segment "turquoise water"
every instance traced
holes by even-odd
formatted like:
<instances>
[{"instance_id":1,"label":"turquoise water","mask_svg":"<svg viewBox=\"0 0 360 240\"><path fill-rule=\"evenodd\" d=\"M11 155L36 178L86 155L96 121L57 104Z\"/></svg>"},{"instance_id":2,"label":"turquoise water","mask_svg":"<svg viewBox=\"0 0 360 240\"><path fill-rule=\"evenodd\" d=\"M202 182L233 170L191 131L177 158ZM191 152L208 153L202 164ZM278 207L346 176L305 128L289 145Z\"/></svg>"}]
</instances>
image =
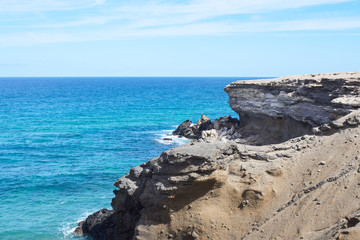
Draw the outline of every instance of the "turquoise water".
<instances>
[{"instance_id":1,"label":"turquoise water","mask_svg":"<svg viewBox=\"0 0 360 240\"><path fill-rule=\"evenodd\" d=\"M227 115L237 116L228 106L226 93L222 90L227 83L244 78L0 78L0 211L0 239L65 239L74 238L70 231L76 226L76 222L93 212L102 208L111 208L110 203L113 196L113 182L127 172L132 167L140 164L158 155L163 151L183 141L161 142L161 136L175 129L176 125L187 119L196 121L203 113L212 119Z\"/></svg>"}]
</instances>

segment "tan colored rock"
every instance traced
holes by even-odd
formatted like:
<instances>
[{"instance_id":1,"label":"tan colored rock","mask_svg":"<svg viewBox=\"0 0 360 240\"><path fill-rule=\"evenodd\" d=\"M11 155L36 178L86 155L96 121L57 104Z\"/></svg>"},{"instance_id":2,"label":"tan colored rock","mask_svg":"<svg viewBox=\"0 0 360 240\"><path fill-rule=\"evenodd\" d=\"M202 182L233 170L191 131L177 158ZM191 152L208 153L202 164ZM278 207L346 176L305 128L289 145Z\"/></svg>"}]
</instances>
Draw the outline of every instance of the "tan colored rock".
<instances>
[{"instance_id":1,"label":"tan colored rock","mask_svg":"<svg viewBox=\"0 0 360 240\"><path fill-rule=\"evenodd\" d=\"M201 136L202 139L216 139L220 136L218 136L218 132L214 129L210 129L212 130L208 130L202 131Z\"/></svg>"}]
</instances>

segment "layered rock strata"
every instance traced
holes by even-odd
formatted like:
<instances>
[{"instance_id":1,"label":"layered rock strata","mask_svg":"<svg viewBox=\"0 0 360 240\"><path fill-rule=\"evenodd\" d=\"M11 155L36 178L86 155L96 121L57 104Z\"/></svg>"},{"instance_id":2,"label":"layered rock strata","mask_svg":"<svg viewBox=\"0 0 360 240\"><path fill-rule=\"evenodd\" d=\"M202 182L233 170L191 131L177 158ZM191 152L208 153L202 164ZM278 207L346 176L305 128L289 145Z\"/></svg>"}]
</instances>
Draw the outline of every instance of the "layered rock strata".
<instances>
[{"instance_id":1,"label":"layered rock strata","mask_svg":"<svg viewBox=\"0 0 360 240\"><path fill-rule=\"evenodd\" d=\"M356 110L360 107L360 75L357 71L352 73L342 73L314 74L284 77L275 79L270 79L246 81L238 81L226 86L225 90L228 94L230 99L229 104L232 109L239 114L243 137L254 136L263 144L281 142L305 134L316 133L333 128L341 127L336 120Z\"/></svg>"},{"instance_id":2,"label":"layered rock strata","mask_svg":"<svg viewBox=\"0 0 360 240\"><path fill-rule=\"evenodd\" d=\"M263 146L248 145L224 138L201 138L163 152L160 156L130 170L128 174L114 182L117 189L112 204L113 210L102 210L91 215L82 223L77 232L99 239L358 239L360 226L360 126L360 114L358 109L360 74L356 73L338 74L307 75L268 80L245 82L236 82L226 87L230 99L229 104L240 116L240 129L249 136L263 136L275 134L272 140L263 140ZM278 143L264 145L266 141ZM291 95L297 100L291 102ZM273 123L274 129L266 121ZM310 90L312 85L314 92Z\"/></svg>"}]
</instances>

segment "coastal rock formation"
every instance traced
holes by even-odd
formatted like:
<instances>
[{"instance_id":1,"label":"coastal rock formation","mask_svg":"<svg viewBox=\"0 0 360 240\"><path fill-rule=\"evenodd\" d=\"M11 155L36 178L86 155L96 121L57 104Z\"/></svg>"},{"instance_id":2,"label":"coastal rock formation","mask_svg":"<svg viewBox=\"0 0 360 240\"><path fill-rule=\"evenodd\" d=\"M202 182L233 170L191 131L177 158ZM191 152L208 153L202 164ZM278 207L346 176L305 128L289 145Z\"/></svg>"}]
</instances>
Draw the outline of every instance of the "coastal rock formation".
<instances>
[{"instance_id":1,"label":"coastal rock formation","mask_svg":"<svg viewBox=\"0 0 360 240\"><path fill-rule=\"evenodd\" d=\"M285 141L291 138L324 130L329 130L333 127L339 126L336 122L337 119L352 112L360 107L360 77L359 73L348 73L312 74L307 75L291 76L274 79L270 79L246 81L238 81L226 86L225 90L228 94L230 99L229 103L231 108L239 114L243 137L256 136L258 143L265 144Z\"/></svg>"},{"instance_id":2,"label":"coastal rock formation","mask_svg":"<svg viewBox=\"0 0 360 240\"><path fill-rule=\"evenodd\" d=\"M115 197L112 202L113 211L104 209L89 216L79 227L76 232L99 239L275 239L358 239L360 226L360 126L359 97L360 73L296 76L277 79L246 82L235 82L226 87L230 100L230 106L240 115L240 121L227 117L212 121L201 121L201 125L205 122L209 127L202 129L200 138L163 152L160 156L130 170L128 174L115 181ZM238 141L241 137L254 140L252 145L242 143Z\"/></svg>"},{"instance_id":3,"label":"coastal rock formation","mask_svg":"<svg viewBox=\"0 0 360 240\"><path fill-rule=\"evenodd\" d=\"M177 135L182 136L188 138L197 138L197 136L194 132L196 128L195 128L190 120L186 120L178 126L176 130L172 132L173 135Z\"/></svg>"},{"instance_id":4,"label":"coastal rock formation","mask_svg":"<svg viewBox=\"0 0 360 240\"><path fill-rule=\"evenodd\" d=\"M198 120L196 126L195 124L194 126L190 120L186 120L181 124L178 126L176 130L171 134L176 135L177 135L192 139L199 139L201 136L203 131L214 129L210 119L206 116L201 114L201 118Z\"/></svg>"},{"instance_id":5,"label":"coastal rock formation","mask_svg":"<svg viewBox=\"0 0 360 240\"><path fill-rule=\"evenodd\" d=\"M219 119L215 119L213 123L211 121L207 116L201 114L201 118L198 120L196 125L193 125L191 121L187 120L178 126L176 130L172 132L173 135L177 135L191 139L222 138L230 139L241 138L241 135L238 133L240 124L239 120L236 118L232 118L231 116L221 117Z\"/></svg>"}]
</instances>

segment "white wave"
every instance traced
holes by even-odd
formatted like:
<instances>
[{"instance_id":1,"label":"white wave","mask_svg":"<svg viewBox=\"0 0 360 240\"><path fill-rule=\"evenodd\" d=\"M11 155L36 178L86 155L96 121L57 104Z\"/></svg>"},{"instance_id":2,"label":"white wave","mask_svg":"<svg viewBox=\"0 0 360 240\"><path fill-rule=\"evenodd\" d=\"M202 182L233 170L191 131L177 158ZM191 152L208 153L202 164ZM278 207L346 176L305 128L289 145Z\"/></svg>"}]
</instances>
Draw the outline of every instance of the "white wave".
<instances>
[{"instance_id":1,"label":"white wave","mask_svg":"<svg viewBox=\"0 0 360 240\"><path fill-rule=\"evenodd\" d=\"M63 224L59 229L59 230L62 234L62 239L71 239L76 238L78 239L79 237L74 234L74 230L78 227L78 223L86 219L89 215L93 213L94 212L90 212L86 211L87 212L82 213L79 218L74 221L66 223Z\"/></svg>"},{"instance_id":2,"label":"white wave","mask_svg":"<svg viewBox=\"0 0 360 240\"><path fill-rule=\"evenodd\" d=\"M160 144L167 145L180 145L185 143L189 141L189 139L177 135L173 135L171 134L173 130L163 130L159 133L155 134L156 138L154 140Z\"/></svg>"},{"instance_id":3,"label":"white wave","mask_svg":"<svg viewBox=\"0 0 360 240\"><path fill-rule=\"evenodd\" d=\"M171 127L175 129L173 130L177 129L177 127L181 126L179 125L172 125ZM196 125L197 124L191 123L190 126L191 127Z\"/></svg>"}]
</instances>

